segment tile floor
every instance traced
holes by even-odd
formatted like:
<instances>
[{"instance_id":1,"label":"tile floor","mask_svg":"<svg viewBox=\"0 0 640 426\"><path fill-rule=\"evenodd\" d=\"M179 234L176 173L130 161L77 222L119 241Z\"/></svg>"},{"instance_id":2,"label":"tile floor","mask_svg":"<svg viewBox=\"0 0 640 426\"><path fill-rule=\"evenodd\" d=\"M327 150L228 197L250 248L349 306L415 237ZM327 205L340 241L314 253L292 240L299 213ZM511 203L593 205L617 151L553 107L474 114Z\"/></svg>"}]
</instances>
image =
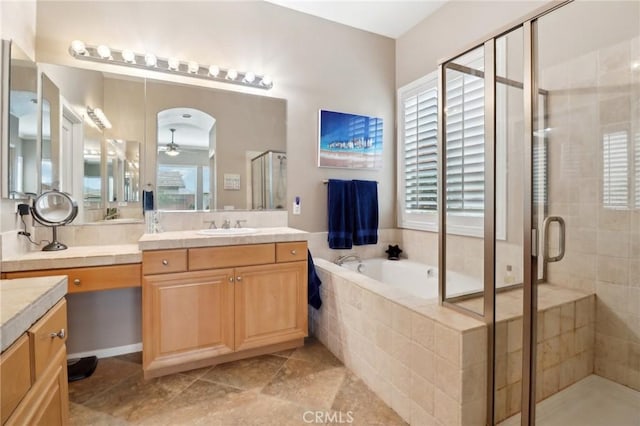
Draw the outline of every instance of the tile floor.
<instances>
[{"instance_id":1,"label":"tile floor","mask_svg":"<svg viewBox=\"0 0 640 426\"><path fill-rule=\"evenodd\" d=\"M308 424L405 425L404 421L371 391L318 341L310 337L302 348L196 370L145 381L142 376L140 353L101 359L96 371L90 378L69 384L70 418L72 425L128 425L132 424L155 425L303 425Z\"/></svg>"},{"instance_id":2,"label":"tile floor","mask_svg":"<svg viewBox=\"0 0 640 426\"><path fill-rule=\"evenodd\" d=\"M629 388L596 375L591 375L536 405L536 425L544 426L640 426L640 393ZM498 426L520 426L520 415L516 415L503 422Z\"/></svg>"}]
</instances>

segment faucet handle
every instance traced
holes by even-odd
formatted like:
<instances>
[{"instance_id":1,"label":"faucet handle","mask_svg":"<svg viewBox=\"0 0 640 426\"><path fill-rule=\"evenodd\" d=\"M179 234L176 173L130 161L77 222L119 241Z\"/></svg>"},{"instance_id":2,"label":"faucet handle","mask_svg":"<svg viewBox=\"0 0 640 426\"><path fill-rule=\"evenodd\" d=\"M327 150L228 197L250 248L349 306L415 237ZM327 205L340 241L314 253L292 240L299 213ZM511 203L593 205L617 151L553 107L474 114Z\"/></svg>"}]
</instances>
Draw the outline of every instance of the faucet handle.
<instances>
[{"instance_id":1,"label":"faucet handle","mask_svg":"<svg viewBox=\"0 0 640 426\"><path fill-rule=\"evenodd\" d=\"M242 228L242 223L247 222L247 220L236 220L236 223L235 228Z\"/></svg>"},{"instance_id":2,"label":"faucet handle","mask_svg":"<svg viewBox=\"0 0 640 426\"><path fill-rule=\"evenodd\" d=\"M217 229L217 227L215 223L215 220L210 220L212 221L204 221L204 223L209 223L209 229Z\"/></svg>"}]
</instances>

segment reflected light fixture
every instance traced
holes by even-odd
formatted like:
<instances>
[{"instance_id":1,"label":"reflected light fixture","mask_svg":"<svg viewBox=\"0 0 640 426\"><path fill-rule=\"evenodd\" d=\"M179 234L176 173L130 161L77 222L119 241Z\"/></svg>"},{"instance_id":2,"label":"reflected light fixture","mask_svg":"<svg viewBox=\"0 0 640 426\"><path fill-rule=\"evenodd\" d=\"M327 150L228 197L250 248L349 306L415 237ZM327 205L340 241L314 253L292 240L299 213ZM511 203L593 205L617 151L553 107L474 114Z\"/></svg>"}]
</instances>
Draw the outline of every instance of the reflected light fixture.
<instances>
[{"instance_id":1,"label":"reflected light fixture","mask_svg":"<svg viewBox=\"0 0 640 426\"><path fill-rule=\"evenodd\" d=\"M88 45L80 40L73 40L69 48L69 52L75 59L97 62L105 62L110 64L164 72L213 81L229 83L267 90L273 88L273 81L270 76L257 74L251 71L239 71L233 68L226 69L213 65L203 65L196 61L182 61L176 58L162 58L150 53L142 54L136 53L129 49L120 50L111 48L106 45Z\"/></svg>"},{"instance_id":2,"label":"reflected light fixture","mask_svg":"<svg viewBox=\"0 0 640 426\"><path fill-rule=\"evenodd\" d=\"M176 129L174 128L170 128L171 134L171 141L166 147L165 154L173 157L179 155L180 153L178 145L174 143L174 137Z\"/></svg>"},{"instance_id":3,"label":"reflected light fixture","mask_svg":"<svg viewBox=\"0 0 640 426\"><path fill-rule=\"evenodd\" d=\"M157 59L156 56L150 53L147 53L144 57L144 61L147 67L152 67L150 68L156 67L157 63Z\"/></svg>"},{"instance_id":4,"label":"reflected light fixture","mask_svg":"<svg viewBox=\"0 0 640 426\"><path fill-rule=\"evenodd\" d=\"M87 106L87 113L88 115L96 125L99 129L104 130L105 129L110 129L112 126L110 122L107 118L103 111L99 108L92 109L91 107Z\"/></svg>"}]
</instances>

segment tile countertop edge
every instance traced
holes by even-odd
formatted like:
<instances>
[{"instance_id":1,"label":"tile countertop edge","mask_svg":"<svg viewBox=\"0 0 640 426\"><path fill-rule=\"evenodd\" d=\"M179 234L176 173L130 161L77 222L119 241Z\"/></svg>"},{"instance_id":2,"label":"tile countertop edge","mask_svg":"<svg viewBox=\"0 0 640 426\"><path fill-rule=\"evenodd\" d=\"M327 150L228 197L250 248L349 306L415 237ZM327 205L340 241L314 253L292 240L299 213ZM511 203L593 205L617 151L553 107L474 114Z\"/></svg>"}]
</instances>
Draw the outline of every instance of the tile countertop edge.
<instances>
[{"instance_id":1,"label":"tile countertop edge","mask_svg":"<svg viewBox=\"0 0 640 426\"><path fill-rule=\"evenodd\" d=\"M2 272L10 272L47 269L54 269L84 267L117 265L122 264L140 263L142 260L142 256L137 244L126 244L128 245L82 246L69 247L66 251L47 252L39 251L26 253L20 256L3 259L1 263L2 267Z\"/></svg>"},{"instance_id":2,"label":"tile countertop edge","mask_svg":"<svg viewBox=\"0 0 640 426\"><path fill-rule=\"evenodd\" d=\"M67 276L50 276L52 277L30 278L11 280L2 280L2 282L16 281L35 282L41 282L46 283L47 279L55 283L43 292L39 294L23 309L1 324L0 333L1 337L0 342L0 352L4 351L12 344L60 300L67 294ZM2 293L2 286L0 286L0 296Z\"/></svg>"},{"instance_id":3,"label":"tile countertop edge","mask_svg":"<svg viewBox=\"0 0 640 426\"><path fill-rule=\"evenodd\" d=\"M144 234L139 241L139 247L141 251L148 250L175 249L205 247L269 243L301 241L307 241L309 238L309 233L298 229L282 227L283 228L258 228L258 233L245 235L215 236L200 235L195 231L175 231L156 234Z\"/></svg>"}]
</instances>

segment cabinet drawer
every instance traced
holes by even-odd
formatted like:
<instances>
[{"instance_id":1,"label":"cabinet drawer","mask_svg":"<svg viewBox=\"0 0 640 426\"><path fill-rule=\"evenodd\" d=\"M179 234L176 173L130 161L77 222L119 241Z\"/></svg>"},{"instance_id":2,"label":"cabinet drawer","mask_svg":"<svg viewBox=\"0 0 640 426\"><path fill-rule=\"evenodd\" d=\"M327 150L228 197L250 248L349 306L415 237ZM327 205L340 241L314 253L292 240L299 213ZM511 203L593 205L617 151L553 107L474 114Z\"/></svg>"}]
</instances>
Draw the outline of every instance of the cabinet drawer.
<instances>
[{"instance_id":1,"label":"cabinet drawer","mask_svg":"<svg viewBox=\"0 0 640 426\"><path fill-rule=\"evenodd\" d=\"M139 287L141 284L141 268L139 263L137 264L131 264L77 268L42 270L15 272L9 272L5 274L7 279L45 276L64 275L68 275L68 293L73 293L106 290L131 287Z\"/></svg>"},{"instance_id":2,"label":"cabinet drawer","mask_svg":"<svg viewBox=\"0 0 640 426\"><path fill-rule=\"evenodd\" d=\"M41 318L28 332L31 345L33 349L33 366L34 380L38 379L42 373L50 363L52 359L65 344L67 336L67 311L66 300L62 299Z\"/></svg>"},{"instance_id":3,"label":"cabinet drawer","mask_svg":"<svg viewBox=\"0 0 640 426\"><path fill-rule=\"evenodd\" d=\"M174 250L168 250L146 251L143 252L143 260L142 265L143 275L160 274L164 273L183 272L187 271L187 249L176 249Z\"/></svg>"},{"instance_id":4,"label":"cabinet drawer","mask_svg":"<svg viewBox=\"0 0 640 426\"><path fill-rule=\"evenodd\" d=\"M25 333L0 356L0 397L1 401L0 410L1 424L4 424L15 409L18 404L23 398L31 386L30 354L29 347L29 338Z\"/></svg>"},{"instance_id":5,"label":"cabinet drawer","mask_svg":"<svg viewBox=\"0 0 640 426\"><path fill-rule=\"evenodd\" d=\"M258 244L201 248L189 249L189 270L200 270L231 267L257 265L275 263L275 248L273 243L267 244Z\"/></svg>"},{"instance_id":6,"label":"cabinet drawer","mask_svg":"<svg viewBox=\"0 0 640 426\"><path fill-rule=\"evenodd\" d=\"M307 260L307 243L303 241L304 242L285 242L276 244L276 260L278 263L285 262L296 261L300 261Z\"/></svg>"}]
</instances>

